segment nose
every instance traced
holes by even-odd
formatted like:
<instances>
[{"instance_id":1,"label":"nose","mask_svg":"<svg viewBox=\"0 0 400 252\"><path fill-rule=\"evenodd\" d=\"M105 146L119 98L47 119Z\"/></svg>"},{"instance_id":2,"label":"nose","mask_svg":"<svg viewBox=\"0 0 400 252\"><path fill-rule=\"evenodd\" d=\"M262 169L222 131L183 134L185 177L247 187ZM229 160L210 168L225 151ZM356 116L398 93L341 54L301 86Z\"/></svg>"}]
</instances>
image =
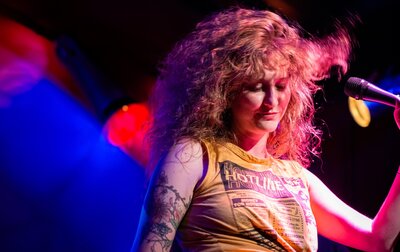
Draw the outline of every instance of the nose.
<instances>
[{"instance_id":1,"label":"nose","mask_svg":"<svg viewBox=\"0 0 400 252\"><path fill-rule=\"evenodd\" d=\"M278 103L277 95L276 91L272 88L268 88L264 90L266 91L265 92L263 102L264 105L271 108L277 105Z\"/></svg>"}]
</instances>

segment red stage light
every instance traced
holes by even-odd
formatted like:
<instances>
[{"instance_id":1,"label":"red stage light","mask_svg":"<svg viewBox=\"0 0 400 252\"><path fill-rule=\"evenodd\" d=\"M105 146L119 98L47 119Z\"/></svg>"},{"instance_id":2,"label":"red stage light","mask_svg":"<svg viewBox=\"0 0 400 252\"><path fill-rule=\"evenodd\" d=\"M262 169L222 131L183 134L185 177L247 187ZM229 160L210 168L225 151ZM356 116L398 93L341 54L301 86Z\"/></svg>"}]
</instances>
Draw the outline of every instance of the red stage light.
<instances>
[{"instance_id":1,"label":"red stage light","mask_svg":"<svg viewBox=\"0 0 400 252\"><path fill-rule=\"evenodd\" d=\"M107 138L110 143L121 148L125 152L131 156L141 164L146 165L148 158L148 146L144 138L147 131L150 120L150 113L147 105L143 103L134 103L123 106L113 114L111 116L108 120L105 126L105 133Z\"/></svg>"}]
</instances>

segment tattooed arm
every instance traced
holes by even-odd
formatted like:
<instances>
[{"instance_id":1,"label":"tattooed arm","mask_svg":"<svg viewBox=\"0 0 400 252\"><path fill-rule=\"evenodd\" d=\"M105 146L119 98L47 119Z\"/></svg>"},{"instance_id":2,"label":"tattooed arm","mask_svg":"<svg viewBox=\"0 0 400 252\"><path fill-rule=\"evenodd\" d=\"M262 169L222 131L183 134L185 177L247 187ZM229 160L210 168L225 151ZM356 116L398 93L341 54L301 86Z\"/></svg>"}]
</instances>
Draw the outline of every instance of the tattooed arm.
<instances>
[{"instance_id":1,"label":"tattooed arm","mask_svg":"<svg viewBox=\"0 0 400 252\"><path fill-rule=\"evenodd\" d=\"M132 251L170 251L177 229L191 202L195 186L202 176L203 172L203 152L200 144L188 140L172 147L168 154L161 161L157 167L152 177L141 213L140 222Z\"/></svg>"}]
</instances>

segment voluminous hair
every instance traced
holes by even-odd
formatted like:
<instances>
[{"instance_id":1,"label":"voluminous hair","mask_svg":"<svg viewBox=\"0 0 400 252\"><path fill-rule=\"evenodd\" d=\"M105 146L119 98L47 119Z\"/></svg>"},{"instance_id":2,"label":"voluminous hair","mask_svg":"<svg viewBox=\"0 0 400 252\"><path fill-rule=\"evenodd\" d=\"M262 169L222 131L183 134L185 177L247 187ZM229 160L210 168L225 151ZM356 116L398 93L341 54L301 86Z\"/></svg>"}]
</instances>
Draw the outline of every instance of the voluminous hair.
<instances>
[{"instance_id":1,"label":"voluminous hair","mask_svg":"<svg viewBox=\"0 0 400 252\"><path fill-rule=\"evenodd\" d=\"M307 168L313 155L318 155L321 139L321 132L313 123L315 110L313 96L320 88L315 82L328 77L332 66L340 66L342 73L347 72L349 55L351 48L351 41L348 30L339 26L332 34L319 38L302 34L303 30L296 24L292 23L275 13L267 10L250 10L236 7L212 15L197 25L195 30L177 44L161 64L159 77L151 98L151 106L153 113L153 121L149 134L152 150L152 158L158 158L174 144L181 139L188 138L200 141L204 139L211 141L227 141L236 143L236 138L232 130L230 110L232 103L241 90L244 84L262 79L266 70L276 71L279 75L286 76L289 80L291 95L287 110L276 131L270 134L266 147L271 155L276 158L295 160Z\"/></svg>"}]
</instances>

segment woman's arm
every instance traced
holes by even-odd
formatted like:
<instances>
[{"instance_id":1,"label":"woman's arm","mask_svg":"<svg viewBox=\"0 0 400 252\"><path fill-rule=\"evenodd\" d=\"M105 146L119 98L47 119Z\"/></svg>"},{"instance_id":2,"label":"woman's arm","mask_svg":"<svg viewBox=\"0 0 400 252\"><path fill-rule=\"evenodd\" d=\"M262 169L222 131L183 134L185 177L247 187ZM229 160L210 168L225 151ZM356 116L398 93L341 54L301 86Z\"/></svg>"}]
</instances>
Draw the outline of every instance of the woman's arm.
<instances>
[{"instance_id":1,"label":"woman's arm","mask_svg":"<svg viewBox=\"0 0 400 252\"><path fill-rule=\"evenodd\" d=\"M319 234L344 245L364 251L392 251L395 240L400 230L400 175L397 175L388 195L379 212L373 220L358 212L339 199L333 192L328 189L326 185L319 179L309 171L306 171L310 186L311 206L316 219Z\"/></svg>"},{"instance_id":2,"label":"woman's arm","mask_svg":"<svg viewBox=\"0 0 400 252\"><path fill-rule=\"evenodd\" d=\"M163 158L153 174L145 199L135 240L132 251L170 251L177 229L191 202L195 186L202 176L203 172L203 151L200 143L196 143L192 141L186 141L172 147L168 154Z\"/></svg>"},{"instance_id":3,"label":"woman's arm","mask_svg":"<svg viewBox=\"0 0 400 252\"><path fill-rule=\"evenodd\" d=\"M306 171L310 186L311 204L317 223L319 233L330 239L351 247L366 251L392 251L400 231L400 168L384 202L373 220L361 214L350 207L341 200L332 192L314 175L310 171ZM400 104L397 102L394 113L395 121L400 129Z\"/></svg>"}]
</instances>

